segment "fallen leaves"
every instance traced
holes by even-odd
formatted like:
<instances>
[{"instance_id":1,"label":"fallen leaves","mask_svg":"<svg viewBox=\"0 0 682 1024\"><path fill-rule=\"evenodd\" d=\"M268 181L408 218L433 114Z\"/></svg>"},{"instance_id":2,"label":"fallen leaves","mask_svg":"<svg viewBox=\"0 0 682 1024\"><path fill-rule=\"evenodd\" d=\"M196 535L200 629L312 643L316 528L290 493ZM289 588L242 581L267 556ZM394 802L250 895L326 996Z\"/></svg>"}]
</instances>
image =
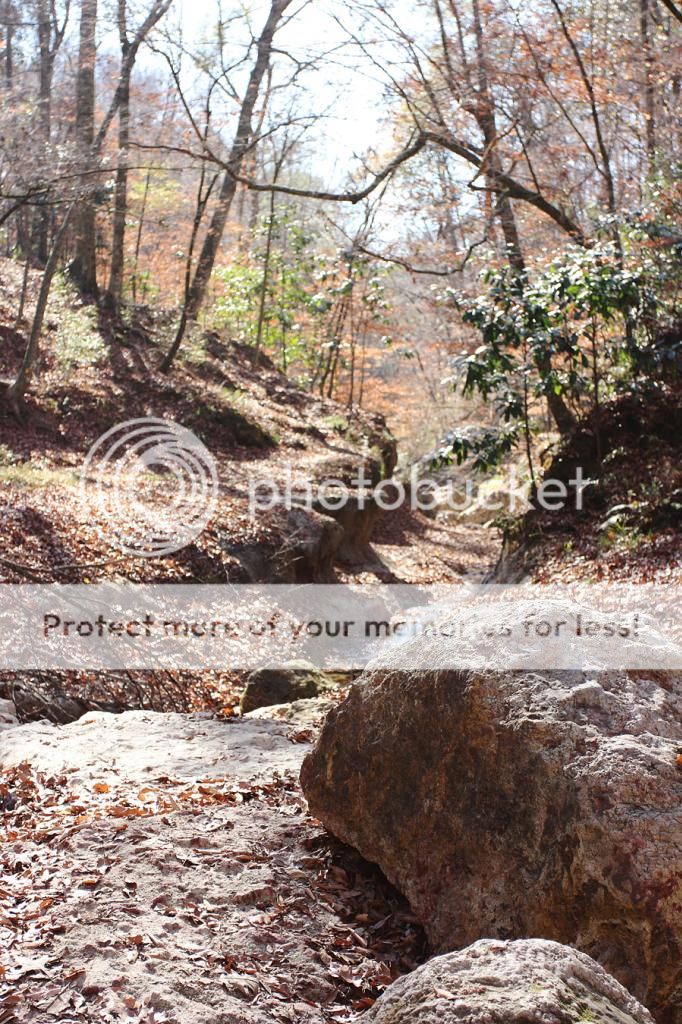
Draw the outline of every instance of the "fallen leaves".
<instances>
[{"instance_id":1,"label":"fallen leaves","mask_svg":"<svg viewBox=\"0 0 682 1024\"><path fill-rule=\"evenodd\" d=\"M255 978L239 974L231 973L223 982L223 987L229 992L236 992L250 999L257 995L260 989L260 984Z\"/></svg>"},{"instance_id":2,"label":"fallen leaves","mask_svg":"<svg viewBox=\"0 0 682 1024\"><path fill-rule=\"evenodd\" d=\"M4 816L7 829L0 851L0 941L7 950L7 975L0 975L0 999L21 993L21 1003L0 1005L0 1013L18 1014L18 1005L35 1007L20 1024L97 1024L162 1020L159 1008L140 1000L140 984L156 973L156 990L173 996L178 978L193 989L200 1004L204 993L219 991L226 1007L230 999L254 1004L274 1024L350 1021L370 1006L393 979L416 965L423 956L423 935L406 908L377 871L328 837L307 814L294 768L271 769L252 778L223 774L223 768L193 777L175 777L174 772L150 771L144 781L128 782L107 759L85 784L83 767L45 776L25 763L4 773L2 794L12 802ZM98 972L109 963L122 973L120 985L102 981ZM35 959L35 971L9 974Z\"/></svg>"},{"instance_id":3,"label":"fallen leaves","mask_svg":"<svg viewBox=\"0 0 682 1024\"><path fill-rule=\"evenodd\" d=\"M377 871L303 819L304 804L295 776L287 774L257 783L211 775L193 782L162 776L141 787L127 787L112 775L75 799L68 775L45 777L24 763L4 776L5 793L15 796L14 809L6 814L8 840L0 851L5 876L0 891L0 937L9 953L5 974L0 973L0 1023L12 1021L20 1005L35 1008L25 1020L82 1024L113 1020L163 1024L162 1012L131 994L124 980L103 990L72 957L53 959L54 941L72 915L77 918L82 906L94 921L116 915L110 938L102 938L88 960L118 956L128 972L171 961L181 962L198 992L219 985L227 995L258 1005L274 1023L308 1021L349 1022L369 1007L393 979L416 965L423 955L423 936L404 905ZM241 880L229 888L232 913L242 914L241 933L249 936L248 954L241 945L232 953L219 955L212 937L221 935L226 910L220 897L211 900L196 887L213 872L224 872L227 865ZM291 815L300 819L286 827L301 838L286 857L268 845L267 837L246 845L237 841L231 816L255 813L265 822L269 813L286 823ZM140 877L124 849L137 851L143 862L153 860L171 885L152 899L140 889ZM316 972L301 972L285 951L303 945L318 965ZM175 934L175 921L196 930L196 943ZM182 843L174 839L172 821L185 822ZM94 835L108 836L107 848L92 847ZM84 849L97 851L87 863L77 851ZM88 843L83 847L83 829L96 829ZM201 816L202 826L192 833L191 822ZM174 873L169 856L181 866ZM163 922L169 921L172 931L164 933Z\"/></svg>"},{"instance_id":4,"label":"fallen leaves","mask_svg":"<svg viewBox=\"0 0 682 1024\"><path fill-rule=\"evenodd\" d=\"M5 772L0 786L7 829L0 853L3 883L0 889L0 944L8 957L0 975L0 1020L6 1019L10 1008L21 1003L53 1014L55 1019L66 1019L67 1011L74 1012L86 1005L86 999L71 990L85 972L81 967L71 968L59 980L60 964L50 963L48 956L28 953L33 949L49 948L52 936L63 930L64 925L56 923L55 916L69 893L81 891L95 893L103 883L110 865L104 857L95 865L80 865L68 857L71 839L86 823L103 818L150 816L152 812L148 807L134 805L140 794L130 794L130 803L124 792L118 794L119 803L108 802L105 797L112 797L112 785L97 782L92 788L92 803L75 801L66 776L46 776L33 770L26 762ZM14 1000L16 985L29 986L19 1001ZM40 980L51 983L38 989L35 983ZM141 1020L152 1020L146 1010Z\"/></svg>"}]
</instances>

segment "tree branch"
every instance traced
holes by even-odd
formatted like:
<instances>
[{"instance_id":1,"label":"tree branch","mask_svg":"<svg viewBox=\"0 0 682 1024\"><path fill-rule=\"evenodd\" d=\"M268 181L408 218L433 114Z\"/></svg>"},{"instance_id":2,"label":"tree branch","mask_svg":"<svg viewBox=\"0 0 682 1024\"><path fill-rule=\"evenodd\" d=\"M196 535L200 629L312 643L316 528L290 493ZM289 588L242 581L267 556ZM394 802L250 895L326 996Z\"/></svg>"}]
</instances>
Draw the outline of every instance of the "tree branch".
<instances>
[{"instance_id":1,"label":"tree branch","mask_svg":"<svg viewBox=\"0 0 682 1024\"><path fill-rule=\"evenodd\" d=\"M136 61L138 50L150 32L171 7L173 0L156 0L146 18L137 30L133 39L130 43L124 60L121 66L118 85L109 108L97 133L93 146L93 155L98 155L102 147L108 131L121 103L126 83L129 79Z\"/></svg>"},{"instance_id":2,"label":"tree branch","mask_svg":"<svg viewBox=\"0 0 682 1024\"><path fill-rule=\"evenodd\" d=\"M425 131L420 132L410 144L402 150L362 189L356 192L331 192L292 187L278 184L257 182L232 170L229 164L222 164L229 175L252 190L259 192L272 192L333 202L347 202L354 205L365 199L403 164L418 154L429 144L441 147L455 154L480 170L485 160L486 153L443 134ZM505 193L511 198L526 202L547 215L579 244L585 246L588 241L582 229L567 213L538 192L525 186L504 172L485 167L486 173L496 192Z\"/></svg>"},{"instance_id":3,"label":"tree branch","mask_svg":"<svg viewBox=\"0 0 682 1024\"><path fill-rule=\"evenodd\" d=\"M486 175L493 184L496 192L506 192L510 198L524 201L542 211L579 244L585 246L588 242L580 226L568 216L564 210L548 200L540 193L525 186L504 172L486 166ZM448 136L427 132L425 136L427 140L456 154L477 168L481 167L485 155L473 147L460 143Z\"/></svg>"},{"instance_id":4,"label":"tree branch","mask_svg":"<svg viewBox=\"0 0 682 1024\"><path fill-rule=\"evenodd\" d=\"M673 16L678 22L682 23L682 9L678 8L676 4L671 0L660 0L666 8Z\"/></svg>"},{"instance_id":5,"label":"tree branch","mask_svg":"<svg viewBox=\"0 0 682 1024\"><path fill-rule=\"evenodd\" d=\"M415 266L406 259L395 255L378 253L361 244L355 245L356 250L365 255L378 261L398 266L411 274L421 276L450 277L463 271L476 249L488 241L487 232L483 237L471 243L457 265L448 268L422 267Z\"/></svg>"}]
</instances>

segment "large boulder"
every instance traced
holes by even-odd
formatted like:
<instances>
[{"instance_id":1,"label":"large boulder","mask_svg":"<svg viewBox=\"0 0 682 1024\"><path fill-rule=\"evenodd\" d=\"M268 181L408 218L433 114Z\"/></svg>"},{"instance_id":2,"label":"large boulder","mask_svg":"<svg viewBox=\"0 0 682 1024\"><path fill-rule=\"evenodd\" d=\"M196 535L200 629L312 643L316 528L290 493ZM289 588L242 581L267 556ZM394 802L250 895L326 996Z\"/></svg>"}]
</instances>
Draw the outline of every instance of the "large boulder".
<instances>
[{"instance_id":1,"label":"large boulder","mask_svg":"<svg viewBox=\"0 0 682 1024\"><path fill-rule=\"evenodd\" d=\"M585 954L551 941L532 939L509 942L483 939L462 951L435 958L393 984L363 1019L366 1024L527 1024L583 1024L590 1021L600 1024L653 1024L652 1015L597 963Z\"/></svg>"},{"instance_id":2,"label":"large boulder","mask_svg":"<svg viewBox=\"0 0 682 1024\"><path fill-rule=\"evenodd\" d=\"M494 671L438 669L408 673L406 666L428 663L430 639L422 637L397 647L380 668L368 673L328 717L317 746L304 762L301 779L312 812L338 837L375 862L410 901L438 952L462 948L483 937L509 938L542 937L574 945L597 959L666 1024L682 1024L682 677L662 670L508 671L499 656ZM442 647L435 664L448 664Z\"/></svg>"}]
</instances>

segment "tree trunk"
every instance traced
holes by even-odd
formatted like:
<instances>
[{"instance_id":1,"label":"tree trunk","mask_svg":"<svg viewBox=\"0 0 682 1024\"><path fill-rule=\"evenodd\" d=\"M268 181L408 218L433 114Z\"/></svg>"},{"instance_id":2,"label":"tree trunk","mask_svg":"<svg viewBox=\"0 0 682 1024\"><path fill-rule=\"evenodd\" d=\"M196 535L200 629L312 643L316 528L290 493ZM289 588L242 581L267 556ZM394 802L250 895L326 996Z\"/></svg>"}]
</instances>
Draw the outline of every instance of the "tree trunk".
<instances>
[{"instance_id":1,"label":"tree trunk","mask_svg":"<svg viewBox=\"0 0 682 1024\"><path fill-rule=\"evenodd\" d=\"M266 247L264 256L263 277L261 288L257 326L257 333L252 360L252 366L253 370L258 370L263 339L269 282L273 235L275 216L275 194L273 191L270 195L270 204L266 240Z\"/></svg>"},{"instance_id":2,"label":"tree trunk","mask_svg":"<svg viewBox=\"0 0 682 1024\"><path fill-rule=\"evenodd\" d=\"M151 170L148 170L145 179L145 184L143 192L136 236L133 266L132 281L132 296L133 304L137 303L137 296L138 278L140 257L146 213L147 204L151 183Z\"/></svg>"},{"instance_id":3,"label":"tree trunk","mask_svg":"<svg viewBox=\"0 0 682 1024\"><path fill-rule=\"evenodd\" d=\"M185 266L184 293L181 316L172 345L160 367L161 372L168 373L183 340L188 321L187 310L188 298L191 286L193 258L197 240L207 205L218 178L217 173L205 189L206 173L206 163L202 162L196 202L190 239ZM206 130L208 133L208 122Z\"/></svg>"},{"instance_id":4,"label":"tree trunk","mask_svg":"<svg viewBox=\"0 0 682 1024\"><path fill-rule=\"evenodd\" d=\"M97 11L97 0L81 0L80 36L76 93L76 139L84 165L84 186L87 190L90 183L88 174L92 169L92 151L94 140L96 41ZM75 255L71 267L72 276L84 294L97 297L96 254L96 212L92 201L87 197L80 201L76 214L76 230Z\"/></svg>"},{"instance_id":5,"label":"tree trunk","mask_svg":"<svg viewBox=\"0 0 682 1024\"><path fill-rule=\"evenodd\" d=\"M149 12L131 40L128 36L127 0L118 0L118 12L117 16L121 56L120 78L114 102L108 116L113 114L114 105L118 111L119 125L118 144L119 156L116 174L110 274L106 301L116 310L122 300L125 259L124 249L128 195L130 132L130 92L132 75L139 47L170 7L173 0L155 0ZM106 117L95 140L95 150L103 139L107 125Z\"/></svg>"},{"instance_id":6,"label":"tree trunk","mask_svg":"<svg viewBox=\"0 0 682 1024\"><path fill-rule=\"evenodd\" d=\"M5 43L3 56L5 85L7 89L11 89L13 85L14 69L13 42L14 44L14 25L16 18L16 13L12 0L4 0L3 6L4 40Z\"/></svg>"},{"instance_id":7,"label":"tree trunk","mask_svg":"<svg viewBox=\"0 0 682 1024\"><path fill-rule=\"evenodd\" d=\"M245 155L252 141L252 120L261 85L270 61L273 39L282 15L293 0L272 0L268 17L257 44L257 53L241 107L237 130L228 159L229 170L225 173L217 204L197 264L187 306L187 319L195 320L204 300L237 186L237 181L231 172L238 173Z\"/></svg>"},{"instance_id":8,"label":"tree trunk","mask_svg":"<svg viewBox=\"0 0 682 1024\"><path fill-rule=\"evenodd\" d=\"M558 0L549 0L557 14L565 40L572 52L589 101L595 135L602 162L601 172L604 181L607 205L610 213L615 215L617 208L615 186L611 163L610 154L602 128L602 121L598 106L593 84L577 44L571 33L563 10ZM622 249L618 229L614 227L614 241L622 257Z\"/></svg>"},{"instance_id":9,"label":"tree trunk","mask_svg":"<svg viewBox=\"0 0 682 1024\"><path fill-rule=\"evenodd\" d=\"M650 31L651 23L650 0L640 0L640 28L644 53L644 82L647 150L648 168L650 173L655 169L656 155L656 93L654 67L654 58Z\"/></svg>"},{"instance_id":10,"label":"tree trunk","mask_svg":"<svg viewBox=\"0 0 682 1024\"><path fill-rule=\"evenodd\" d=\"M479 94L477 119L484 138L486 154L486 172L493 186L502 170L497 145L497 127L494 100L488 81L483 29L478 0L473 0L473 8L477 47L477 65ZM524 288L526 267L512 201L507 194L500 193L497 201L496 212L504 237L507 257L512 268L518 276L519 287ZM563 435L570 433L575 426L575 417L560 395L550 391L547 395L548 407L559 431ZM549 353L535 358L542 377L547 377L552 369Z\"/></svg>"},{"instance_id":11,"label":"tree trunk","mask_svg":"<svg viewBox=\"0 0 682 1024\"><path fill-rule=\"evenodd\" d=\"M119 155L116 177L115 188L110 275L107 296L108 303L115 309L120 306L123 290L124 254L125 235L128 195L128 166L130 126L130 76L126 74L125 80L121 84L121 99L119 109L119 135L118 139Z\"/></svg>"},{"instance_id":12,"label":"tree trunk","mask_svg":"<svg viewBox=\"0 0 682 1024\"><path fill-rule=\"evenodd\" d=\"M10 408L17 416L21 417L23 399L30 380L32 371L39 354L39 344L52 281L56 272L62 243L76 209L75 203L68 210L55 240L43 274L29 339L22 364L15 379L5 392L4 397Z\"/></svg>"},{"instance_id":13,"label":"tree trunk","mask_svg":"<svg viewBox=\"0 0 682 1024\"><path fill-rule=\"evenodd\" d=\"M39 74L39 110L41 134L47 150L51 139L51 97L54 57L52 46L52 34L53 24L48 0L38 0L37 11L38 16ZM49 254L49 238L50 216L48 209L38 209L35 233L35 245L37 260L45 267Z\"/></svg>"}]
</instances>

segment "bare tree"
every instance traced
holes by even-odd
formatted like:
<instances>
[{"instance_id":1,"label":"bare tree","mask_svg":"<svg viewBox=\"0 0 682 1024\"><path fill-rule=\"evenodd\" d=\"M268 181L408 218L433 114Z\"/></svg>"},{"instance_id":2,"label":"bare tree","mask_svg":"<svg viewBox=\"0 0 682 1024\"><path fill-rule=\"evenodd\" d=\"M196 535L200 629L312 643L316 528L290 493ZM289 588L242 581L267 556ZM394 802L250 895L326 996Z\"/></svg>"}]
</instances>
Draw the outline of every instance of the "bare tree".
<instances>
[{"instance_id":1,"label":"bare tree","mask_svg":"<svg viewBox=\"0 0 682 1024\"><path fill-rule=\"evenodd\" d=\"M651 5L650 0L639 0L640 16L640 30L642 45L644 53L644 82L647 150L648 161L650 170L655 169L656 155L656 135L657 131L656 118L656 102L655 63L651 35L652 26Z\"/></svg>"},{"instance_id":2,"label":"bare tree","mask_svg":"<svg viewBox=\"0 0 682 1024\"><path fill-rule=\"evenodd\" d=\"M91 171L95 131L95 78L96 56L97 0L81 0L78 67L76 90L76 115L75 134L85 172ZM97 297L96 246L96 209L91 197L85 197L80 201L76 214L76 229L75 254L71 266L71 274L84 294Z\"/></svg>"},{"instance_id":3,"label":"bare tree","mask_svg":"<svg viewBox=\"0 0 682 1024\"><path fill-rule=\"evenodd\" d=\"M225 166L225 171L218 199L203 244L197 263L184 312L185 324L196 318L204 300L237 186L237 176L253 140L253 118L261 87L270 63L275 33L286 10L294 0L272 0L268 16L257 42L255 59L241 105L236 132ZM176 336L173 348L163 363L163 369L168 370L182 340Z\"/></svg>"},{"instance_id":4,"label":"bare tree","mask_svg":"<svg viewBox=\"0 0 682 1024\"><path fill-rule=\"evenodd\" d=\"M194 254L199 234L209 201L219 179L219 172L209 173L209 165L205 160L201 163L190 237L185 263L183 299L181 313L174 340L161 366L163 373L168 371L180 347L186 330L188 318L188 305L191 288ZM211 99L216 84L214 80L209 86L206 97L203 136L204 142L207 138L210 130L212 112L211 107Z\"/></svg>"},{"instance_id":5,"label":"bare tree","mask_svg":"<svg viewBox=\"0 0 682 1024\"><path fill-rule=\"evenodd\" d=\"M485 48L485 38L478 0L472 0L472 8L476 43L475 47L476 59L475 64L476 86L474 91L475 101L473 108L484 142L487 157L485 167L486 178L490 188L495 189L495 183L502 171L502 165L498 150L498 134L496 104L489 83L487 67L488 59ZM510 263L520 275L525 271L525 266L518 229L511 199L507 191L499 193L496 210L503 232ZM466 53L462 53L462 59L466 67ZM435 0L437 7L440 0Z\"/></svg>"},{"instance_id":6,"label":"bare tree","mask_svg":"<svg viewBox=\"0 0 682 1024\"><path fill-rule=\"evenodd\" d=\"M102 122L95 135L94 114L94 31L97 15L97 1L83 0L81 10L81 43L79 51L77 120L79 149L75 164L68 155L47 173L38 159L36 172L28 160L28 171L0 175L0 196L7 204L0 214L0 225L18 213L20 225L26 211L37 206L40 214L60 208L67 210L48 254L24 358L14 381L3 390L3 400L17 416L22 417L24 396L33 376L39 356L42 328L52 283L58 268L66 237L76 225L76 258L70 269L82 287L94 295L96 291L94 215L99 196L101 171L99 157L106 134L125 98L126 88L138 49L149 31L171 4L173 0L159 0L136 33L123 59L118 85ZM26 147L26 128L20 125L17 145ZM52 100L41 79L40 90L47 100ZM80 276L85 269L92 272L88 283ZM47 125L47 114L44 107L40 124ZM55 38L43 26L44 39ZM51 17L55 17L55 6L50 4Z\"/></svg>"},{"instance_id":7,"label":"bare tree","mask_svg":"<svg viewBox=\"0 0 682 1024\"><path fill-rule=\"evenodd\" d=\"M55 3L50 0L35 0L35 11L37 19L37 31L39 54L39 114L41 134L47 151L50 146L52 132L52 92L55 62L59 50L63 42L69 19L71 0L66 0L61 21L59 20ZM48 256L50 215L48 207L39 210L36 234L36 256L43 265L47 262Z\"/></svg>"},{"instance_id":8,"label":"bare tree","mask_svg":"<svg viewBox=\"0 0 682 1024\"><path fill-rule=\"evenodd\" d=\"M599 169L604 181L608 209L610 214L615 214L617 206L614 179L611 163L611 157L602 124L602 118L593 83L580 50L569 27L566 16L559 0L549 0L559 20L564 37L572 53L588 98L590 111L597 145L601 160L601 165Z\"/></svg>"},{"instance_id":9,"label":"bare tree","mask_svg":"<svg viewBox=\"0 0 682 1024\"><path fill-rule=\"evenodd\" d=\"M14 380L5 390L4 399L10 409L19 419L23 418L23 403L34 366L38 358L41 334L52 282L58 266L61 248L72 218L77 209L77 203L72 203L65 215L52 247L42 278L36 307L33 318L30 335L22 363Z\"/></svg>"},{"instance_id":10,"label":"bare tree","mask_svg":"<svg viewBox=\"0 0 682 1024\"><path fill-rule=\"evenodd\" d=\"M1 7L0 22L3 27L4 44L3 61L5 86L9 89L13 86L14 70L14 45L15 27L18 19L14 0L2 0Z\"/></svg>"},{"instance_id":11,"label":"bare tree","mask_svg":"<svg viewBox=\"0 0 682 1024\"><path fill-rule=\"evenodd\" d=\"M128 188L130 136L130 90L132 73L139 48L155 26L170 8L173 0L156 0L131 40L128 31L127 0L118 0L117 18L121 55L121 71L117 90L119 127L118 138L118 161L115 186L110 274L106 300L114 309L121 301L123 285L125 232L128 198Z\"/></svg>"}]
</instances>

